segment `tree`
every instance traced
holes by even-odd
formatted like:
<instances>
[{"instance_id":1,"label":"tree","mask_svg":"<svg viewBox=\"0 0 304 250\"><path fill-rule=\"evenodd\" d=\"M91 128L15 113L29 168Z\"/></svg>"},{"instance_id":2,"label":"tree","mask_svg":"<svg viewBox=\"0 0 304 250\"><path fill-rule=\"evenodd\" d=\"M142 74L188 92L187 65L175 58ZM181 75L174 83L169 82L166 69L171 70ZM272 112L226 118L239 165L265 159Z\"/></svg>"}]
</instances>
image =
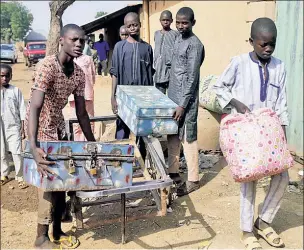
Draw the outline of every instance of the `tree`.
<instances>
[{"instance_id":1,"label":"tree","mask_svg":"<svg viewBox=\"0 0 304 250\"><path fill-rule=\"evenodd\" d=\"M98 11L95 16L95 18L98 18L108 14L107 12L102 11Z\"/></svg>"},{"instance_id":2,"label":"tree","mask_svg":"<svg viewBox=\"0 0 304 250\"><path fill-rule=\"evenodd\" d=\"M26 34L28 32L33 21L33 16L30 12L22 3L13 1L15 2L0 2L1 12L1 40L8 42L12 39L16 41L22 40Z\"/></svg>"},{"instance_id":3,"label":"tree","mask_svg":"<svg viewBox=\"0 0 304 250\"><path fill-rule=\"evenodd\" d=\"M76 1L74 0L64 0L56 1L58 0L53 0L49 2L50 12L51 12L50 29L48 36L47 44L46 55L52 55L57 54L59 49L59 45L60 31L63 25L62 24L62 16L65 10Z\"/></svg>"}]
</instances>

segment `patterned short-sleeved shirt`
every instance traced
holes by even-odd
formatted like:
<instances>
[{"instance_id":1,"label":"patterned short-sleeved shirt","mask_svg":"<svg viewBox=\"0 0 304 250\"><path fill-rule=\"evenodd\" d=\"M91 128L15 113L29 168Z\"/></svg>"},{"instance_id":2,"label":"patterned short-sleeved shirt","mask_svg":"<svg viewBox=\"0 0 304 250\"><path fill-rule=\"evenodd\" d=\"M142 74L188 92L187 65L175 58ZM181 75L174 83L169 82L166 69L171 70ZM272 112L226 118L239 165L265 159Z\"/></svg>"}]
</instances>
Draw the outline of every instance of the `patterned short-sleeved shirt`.
<instances>
[{"instance_id":1,"label":"patterned short-sleeved shirt","mask_svg":"<svg viewBox=\"0 0 304 250\"><path fill-rule=\"evenodd\" d=\"M49 141L60 140L66 134L65 129L65 124L62 111L66 104L67 104L69 95L73 94L79 96L84 96L85 86L85 74L78 65L74 63L74 73L69 77L66 76L63 71L56 56L53 56L48 56L36 65L36 70L33 75L33 86L31 90L30 99L27 109L27 112L25 122L25 130L27 134L29 112L31 103L32 94L33 90L39 90L45 92L45 98L40 115L38 127L38 134L37 139L41 141Z\"/></svg>"}]
</instances>

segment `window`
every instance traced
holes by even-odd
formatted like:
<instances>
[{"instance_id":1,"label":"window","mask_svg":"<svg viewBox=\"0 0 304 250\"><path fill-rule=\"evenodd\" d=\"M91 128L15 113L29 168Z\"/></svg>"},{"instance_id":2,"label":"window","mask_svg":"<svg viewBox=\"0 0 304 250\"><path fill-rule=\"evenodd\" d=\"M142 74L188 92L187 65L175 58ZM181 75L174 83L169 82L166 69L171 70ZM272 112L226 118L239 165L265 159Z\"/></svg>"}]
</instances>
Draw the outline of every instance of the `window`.
<instances>
[{"instance_id":1,"label":"window","mask_svg":"<svg viewBox=\"0 0 304 250\"><path fill-rule=\"evenodd\" d=\"M13 51L14 50L13 45L6 45L2 44L1 46L1 50L9 50Z\"/></svg>"},{"instance_id":2,"label":"window","mask_svg":"<svg viewBox=\"0 0 304 250\"><path fill-rule=\"evenodd\" d=\"M29 49L32 50L41 50L46 49L46 45L44 44L31 44L30 46L29 44Z\"/></svg>"}]
</instances>

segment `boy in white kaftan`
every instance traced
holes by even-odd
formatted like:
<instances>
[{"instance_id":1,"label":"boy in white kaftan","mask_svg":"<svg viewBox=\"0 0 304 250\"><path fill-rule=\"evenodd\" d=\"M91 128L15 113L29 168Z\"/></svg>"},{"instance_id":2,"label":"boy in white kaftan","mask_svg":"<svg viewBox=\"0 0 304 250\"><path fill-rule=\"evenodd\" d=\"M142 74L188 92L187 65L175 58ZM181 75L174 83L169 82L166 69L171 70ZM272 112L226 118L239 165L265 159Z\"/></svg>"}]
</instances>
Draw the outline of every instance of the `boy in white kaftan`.
<instances>
[{"instance_id":1,"label":"boy in white kaftan","mask_svg":"<svg viewBox=\"0 0 304 250\"><path fill-rule=\"evenodd\" d=\"M231 108L231 113L246 113L261 108L270 108L278 114L285 133L285 126L289 126L286 93L286 73L284 63L280 60L272 56L275 48L277 33L276 27L273 21L268 18L259 18L253 22L251 29L251 36L249 40L254 50L249 53L234 57L229 65L218 80L214 87L220 104L222 108ZM240 206L240 227L242 231L242 240L245 245L245 249L257 250L262 248L254 234L256 234L265 239L268 244L275 247L284 247L283 241L270 225L272 222L281 204L283 196L289 181L288 171L272 176L269 188L258 217L254 223L254 216L257 181L241 183Z\"/></svg>"},{"instance_id":2,"label":"boy in white kaftan","mask_svg":"<svg viewBox=\"0 0 304 250\"><path fill-rule=\"evenodd\" d=\"M251 111L261 108L268 107L275 111L281 120L281 125L288 126L289 124L288 117L286 93L286 72L284 64L282 61L274 57L265 65L267 73L267 78L264 77L265 73L262 65L260 61L253 59L252 52L240 55L233 58L228 66L219 78L214 87L218 97L219 104L223 107L231 108L231 113L237 113L237 109L228 103L234 98L245 104Z\"/></svg>"},{"instance_id":3,"label":"boy in white kaftan","mask_svg":"<svg viewBox=\"0 0 304 250\"><path fill-rule=\"evenodd\" d=\"M12 70L9 65L1 64L1 184L5 184L8 180L8 176L10 173L8 153L10 152L12 155L15 167L16 175L16 179L20 188L24 188L28 186L23 182L22 160L21 155L22 144L22 140L24 137L23 121L24 121L26 112L23 95L19 89L9 83L11 79L12 75Z\"/></svg>"}]
</instances>

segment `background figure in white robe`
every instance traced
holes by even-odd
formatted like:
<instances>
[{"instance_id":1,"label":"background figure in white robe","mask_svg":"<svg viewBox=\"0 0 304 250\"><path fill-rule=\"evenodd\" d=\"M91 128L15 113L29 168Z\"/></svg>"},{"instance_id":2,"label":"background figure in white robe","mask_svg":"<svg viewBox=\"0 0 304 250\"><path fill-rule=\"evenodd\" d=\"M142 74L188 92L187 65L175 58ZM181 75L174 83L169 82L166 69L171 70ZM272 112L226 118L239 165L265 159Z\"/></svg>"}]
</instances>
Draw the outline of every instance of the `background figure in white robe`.
<instances>
[{"instance_id":1,"label":"background figure in white robe","mask_svg":"<svg viewBox=\"0 0 304 250\"><path fill-rule=\"evenodd\" d=\"M25 136L23 122L25 118L25 107L23 95L19 89L9 83L12 77L12 69L9 65L1 64L1 185L4 185L8 180L8 175L10 174L9 161L9 157L8 153L11 152L14 163L16 174L16 179L20 188L26 188L27 186L23 180L22 161L21 154L22 144L22 140Z\"/></svg>"},{"instance_id":2,"label":"background figure in white robe","mask_svg":"<svg viewBox=\"0 0 304 250\"><path fill-rule=\"evenodd\" d=\"M222 108L231 108L231 113L246 113L261 108L270 108L278 114L286 137L285 126L289 126L286 93L286 74L284 62L270 55L274 52L277 35L276 27L273 21L268 18L259 18L252 23L250 42L253 47L253 52L234 57L229 65L214 86L220 104ZM253 234L254 231L266 240L271 246L278 247L284 246L283 241L270 225L272 222L281 204L283 195L289 181L288 171L272 176L269 189L258 217L254 223L255 200L257 181L251 182L241 183L240 206L240 227L243 232L243 241L247 249L261 249L261 245Z\"/></svg>"}]
</instances>

